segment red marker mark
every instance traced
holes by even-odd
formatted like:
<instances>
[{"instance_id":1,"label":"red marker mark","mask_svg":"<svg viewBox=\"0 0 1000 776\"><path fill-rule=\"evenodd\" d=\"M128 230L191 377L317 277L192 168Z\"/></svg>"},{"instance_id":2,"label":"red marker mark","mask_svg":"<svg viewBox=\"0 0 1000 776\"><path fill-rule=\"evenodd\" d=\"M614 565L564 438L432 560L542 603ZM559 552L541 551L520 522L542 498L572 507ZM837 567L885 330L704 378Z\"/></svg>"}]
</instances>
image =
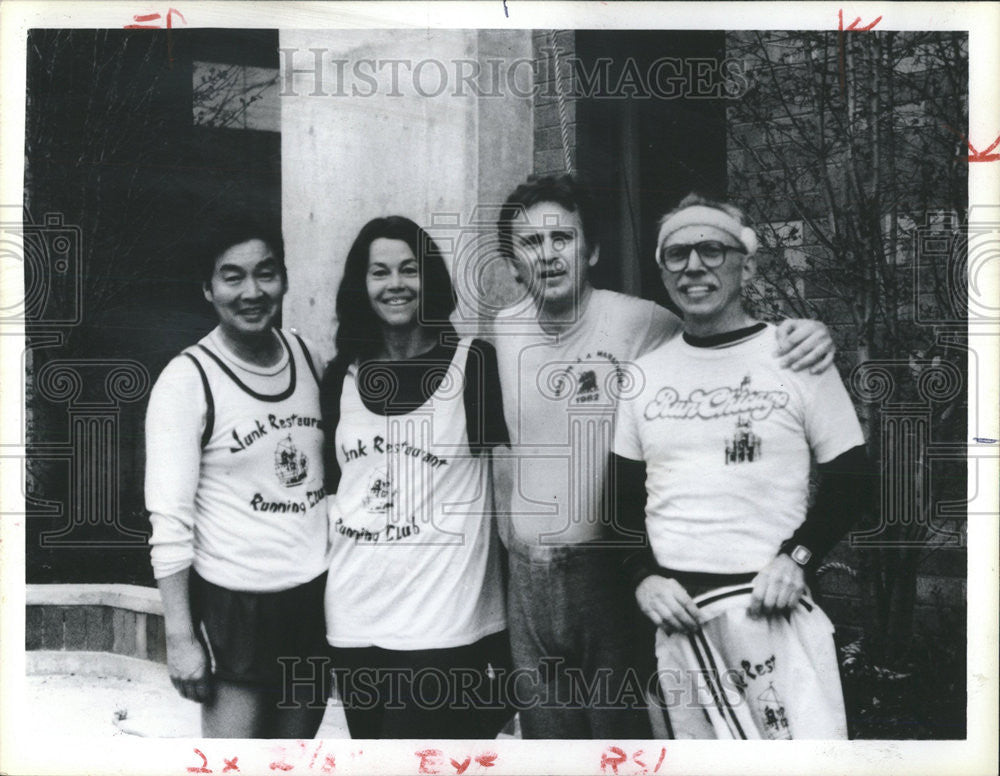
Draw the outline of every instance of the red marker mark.
<instances>
[{"instance_id":1,"label":"red marker mark","mask_svg":"<svg viewBox=\"0 0 1000 776\"><path fill-rule=\"evenodd\" d=\"M289 771L293 769L293 765L286 762L282 762L274 761L269 764L269 769L274 770Z\"/></svg>"},{"instance_id":2,"label":"red marker mark","mask_svg":"<svg viewBox=\"0 0 1000 776\"><path fill-rule=\"evenodd\" d=\"M990 162L1000 160L1000 152L996 153L992 153L1000 144L1000 136L988 147L982 151L978 151L967 138L965 134L958 132L945 123L946 128L965 142L970 152L966 160L969 162Z\"/></svg>"},{"instance_id":3,"label":"red marker mark","mask_svg":"<svg viewBox=\"0 0 1000 776\"><path fill-rule=\"evenodd\" d=\"M661 753L656 765L654 769L654 773L658 772L660 767L663 762L665 755L665 748L661 748Z\"/></svg>"},{"instance_id":4,"label":"red marker mark","mask_svg":"<svg viewBox=\"0 0 1000 776\"><path fill-rule=\"evenodd\" d=\"M467 756L465 760L461 763L460 763L453 759L449 759L452 765L456 770L456 773L460 775L464 773L468 767L471 762L471 757Z\"/></svg>"},{"instance_id":5,"label":"red marker mark","mask_svg":"<svg viewBox=\"0 0 1000 776\"><path fill-rule=\"evenodd\" d=\"M317 747L311 759L309 764L309 768L312 769L315 762L322 748L322 742Z\"/></svg>"},{"instance_id":6,"label":"red marker mark","mask_svg":"<svg viewBox=\"0 0 1000 776\"><path fill-rule=\"evenodd\" d=\"M317 760L323 748L323 743L319 742L315 748L307 766L309 770L313 770ZM334 755L328 753L321 768L322 772L327 773L331 772L335 765ZM306 741L300 740L297 742L304 756L307 752L308 747ZM279 763L278 767L287 770L293 768L290 764L283 768ZM274 763L271 767L274 768Z\"/></svg>"},{"instance_id":7,"label":"red marker mark","mask_svg":"<svg viewBox=\"0 0 1000 776\"><path fill-rule=\"evenodd\" d=\"M494 752L487 752L474 758L476 762L485 768L494 767L496 761L498 757L498 754Z\"/></svg>"},{"instance_id":8,"label":"red marker mark","mask_svg":"<svg viewBox=\"0 0 1000 776\"><path fill-rule=\"evenodd\" d=\"M844 35L845 29L843 25L843 11L841 8L838 12L838 27L839 37L838 45L839 51L839 69L841 93L846 95L846 73L845 58ZM883 16L879 15L874 21L863 27L857 27L862 18L858 17L847 27L847 31L869 31L882 20Z\"/></svg>"},{"instance_id":9,"label":"red marker mark","mask_svg":"<svg viewBox=\"0 0 1000 776\"><path fill-rule=\"evenodd\" d=\"M614 774L618 774L618 766L627 761L628 756L620 747L610 746L609 751L614 755L602 754L601 763L601 768L602 772L606 772L608 766L610 766Z\"/></svg>"},{"instance_id":10,"label":"red marker mark","mask_svg":"<svg viewBox=\"0 0 1000 776\"><path fill-rule=\"evenodd\" d=\"M133 24L124 25L125 29L161 29L164 27L160 24L146 24L146 22L154 22L162 18L159 13L153 13L151 14L133 15ZM172 68L174 60L172 53L173 49L170 31L173 27L173 18L175 14L186 25L186 18L177 9L169 8L166 17L167 40L168 56L170 67Z\"/></svg>"},{"instance_id":11,"label":"red marker mark","mask_svg":"<svg viewBox=\"0 0 1000 776\"><path fill-rule=\"evenodd\" d=\"M239 772L239 768L237 767L238 757L234 757L231 759L223 758L225 765L223 772L227 772L234 771Z\"/></svg>"},{"instance_id":12,"label":"red marker mark","mask_svg":"<svg viewBox=\"0 0 1000 776\"><path fill-rule=\"evenodd\" d=\"M435 768L440 768L439 764L442 754L441 750L431 749L415 751L415 755L420 758L420 762L418 772L428 774L437 774L441 772Z\"/></svg>"},{"instance_id":13,"label":"red marker mark","mask_svg":"<svg viewBox=\"0 0 1000 776\"><path fill-rule=\"evenodd\" d=\"M869 24L863 27L856 26L861 22L861 17L857 17L846 29L849 31L869 31L874 28L883 17L881 15ZM841 8L838 12L839 20L839 31L843 32L845 29L843 23L843 11Z\"/></svg>"},{"instance_id":14,"label":"red marker mark","mask_svg":"<svg viewBox=\"0 0 1000 776\"><path fill-rule=\"evenodd\" d=\"M188 766L186 770L190 773L212 773L213 771L207 767L207 759L203 752L199 749L195 748L192 750L202 759L202 766Z\"/></svg>"},{"instance_id":15,"label":"red marker mark","mask_svg":"<svg viewBox=\"0 0 1000 776\"><path fill-rule=\"evenodd\" d=\"M154 13L155 14L139 15L133 15L133 21L137 23L124 25L124 29L160 29L160 25L153 25L141 24L138 22L143 22L154 21L160 18L160 14Z\"/></svg>"},{"instance_id":16,"label":"red marker mark","mask_svg":"<svg viewBox=\"0 0 1000 776\"><path fill-rule=\"evenodd\" d=\"M133 15L133 24L124 25L124 29L163 29L162 24L147 24L147 22L154 22L162 18L159 13L154 13L150 14ZM166 17L166 29L173 29L173 16L177 15L186 26L186 18L177 9L169 8Z\"/></svg>"}]
</instances>

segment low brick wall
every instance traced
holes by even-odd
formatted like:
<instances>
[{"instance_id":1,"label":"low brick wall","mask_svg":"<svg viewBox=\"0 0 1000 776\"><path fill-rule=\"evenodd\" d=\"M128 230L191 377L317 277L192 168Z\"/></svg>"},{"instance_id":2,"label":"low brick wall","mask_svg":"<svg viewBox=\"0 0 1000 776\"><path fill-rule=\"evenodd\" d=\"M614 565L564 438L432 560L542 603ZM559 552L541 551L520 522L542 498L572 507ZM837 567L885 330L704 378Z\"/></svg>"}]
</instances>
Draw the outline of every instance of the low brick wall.
<instances>
[{"instance_id":1,"label":"low brick wall","mask_svg":"<svg viewBox=\"0 0 1000 776\"><path fill-rule=\"evenodd\" d=\"M154 588L120 584L100 584L82 585L43 584L26 586L26 651L105 652L166 664L165 632L159 591ZM946 554L933 565L918 577L914 631L933 634L958 622L963 624L966 599L966 580L957 573L964 570L965 550ZM862 634L864 593L852 578L833 570L821 579L816 592L843 640L850 640ZM858 558L853 551L841 542L830 557L856 568Z\"/></svg>"},{"instance_id":2,"label":"low brick wall","mask_svg":"<svg viewBox=\"0 0 1000 776\"><path fill-rule=\"evenodd\" d=\"M967 588L967 552L965 546L953 549L943 549L930 555L920 566L917 574L913 616L913 635L934 639L944 636L958 628L963 632L966 626ZM838 568L822 575L814 592L826 613L837 628L839 638L844 642L855 639L865 631L866 617L871 615L872 602L867 598L868 593L856 578ZM861 571L864 550L851 548L846 540L839 543L825 560L844 564L857 572ZM962 531L962 524L952 523L944 526L952 530Z\"/></svg>"},{"instance_id":3,"label":"low brick wall","mask_svg":"<svg viewBox=\"0 0 1000 776\"><path fill-rule=\"evenodd\" d=\"M162 607L158 589L122 584L54 585L27 585L26 593L25 647L27 651L77 651L104 652L166 663L166 649Z\"/></svg>"}]
</instances>

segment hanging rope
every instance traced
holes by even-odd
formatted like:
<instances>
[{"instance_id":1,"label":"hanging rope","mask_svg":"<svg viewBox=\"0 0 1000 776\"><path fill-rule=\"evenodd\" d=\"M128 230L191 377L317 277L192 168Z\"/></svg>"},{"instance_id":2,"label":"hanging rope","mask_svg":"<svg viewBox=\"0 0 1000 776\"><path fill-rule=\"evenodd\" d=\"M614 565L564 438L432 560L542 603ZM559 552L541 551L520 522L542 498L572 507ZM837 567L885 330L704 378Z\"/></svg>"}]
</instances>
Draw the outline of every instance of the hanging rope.
<instances>
[{"instance_id":1,"label":"hanging rope","mask_svg":"<svg viewBox=\"0 0 1000 776\"><path fill-rule=\"evenodd\" d=\"M549 45L552 55L553 78L557 96L557 103L565 171L570 174L575 174L570 146L568 113L566 96L563 90L560 78L560 57L556 42L556 30L549 30L547 34Z\"/></svg>"}]
</instances>

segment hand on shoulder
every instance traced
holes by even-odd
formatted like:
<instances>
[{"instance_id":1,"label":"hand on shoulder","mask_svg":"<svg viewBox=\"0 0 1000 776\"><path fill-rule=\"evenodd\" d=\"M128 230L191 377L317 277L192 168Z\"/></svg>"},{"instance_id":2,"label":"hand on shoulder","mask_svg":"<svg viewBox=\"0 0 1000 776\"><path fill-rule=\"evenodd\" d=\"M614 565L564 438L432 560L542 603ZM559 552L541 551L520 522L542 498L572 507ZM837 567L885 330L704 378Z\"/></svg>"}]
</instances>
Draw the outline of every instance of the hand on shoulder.
<instances>
[{"instance_id":1,"label":"hand on shoulder","mask_svg":"<svg viewBox=\"0 0 1000 776\"><path fill-rule=\"evenodd\" d=\"M783 368L790 368L794 371L809 370L810 374L821 374L833 364L836 347L828 328L823 322L807 319L787 319L776 326L776 334L777 348L774 354L780 358L780 363Z\"/></svg>"}]
</instances>

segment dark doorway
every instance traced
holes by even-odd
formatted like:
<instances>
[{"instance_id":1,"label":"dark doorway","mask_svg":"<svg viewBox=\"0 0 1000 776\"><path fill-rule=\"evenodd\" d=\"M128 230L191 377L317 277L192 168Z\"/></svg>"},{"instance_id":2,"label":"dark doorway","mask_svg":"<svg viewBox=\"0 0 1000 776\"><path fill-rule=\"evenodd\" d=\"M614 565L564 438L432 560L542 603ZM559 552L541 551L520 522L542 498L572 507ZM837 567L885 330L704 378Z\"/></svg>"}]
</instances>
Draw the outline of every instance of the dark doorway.
<instances>
[{"instance_id":1,"label":"dark doorway","mask_svg":"<svg viewBox=\"0 0 1000 776\"><path fill-rule=\"evenodd\" d=\"M580 173L593 184L602 220L602 257L591 276L596 285L668 303L654 261L656 220L693 189L712 196L724 193L726 182L725 94L729 71L724 60L725 37L723 32L587 30L576 33L577 84L583 93L577 104L577 156Z\"/></svg>"},{"instance_id":2,"label":"dark doorway","mask_svg":"<svg viewBox=\"0 0 1000 776\"><path fill-rule=\"evenodd\" d=\"M152 582L143 494L144 458L143 423L149 388L169 359L213 328L214 315L200 294L197 254L206 223L234 212L280 223L280 136L277 124L277 30L78 30L34 29L28 34L25 157L25 244L35 261L25 261L25 288L42 287L36 303L26 309L27 501L26 545L28 582Z\"/></svg>"}]
</instances>

